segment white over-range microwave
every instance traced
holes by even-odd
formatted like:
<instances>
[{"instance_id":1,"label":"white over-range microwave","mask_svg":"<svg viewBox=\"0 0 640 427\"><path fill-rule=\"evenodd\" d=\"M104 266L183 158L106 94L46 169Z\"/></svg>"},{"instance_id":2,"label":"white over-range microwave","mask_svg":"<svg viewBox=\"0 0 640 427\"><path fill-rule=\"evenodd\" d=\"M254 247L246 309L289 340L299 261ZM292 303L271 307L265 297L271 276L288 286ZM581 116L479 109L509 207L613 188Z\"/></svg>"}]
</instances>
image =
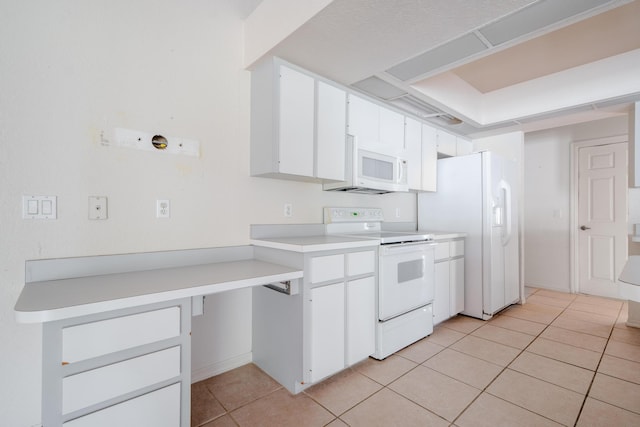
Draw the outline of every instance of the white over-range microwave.
<instances>
[{"instance_id":1,"label":"white over-range microwave","mask_svg":"<svg viewBox=\"0 0 640 427\"><path fill-rule=\"evenodd\" d=\"M407 169L407 161L399 157L377 153L359 148L355 137L348 135L347 140L345 181L324 184L322 189L330 191L340 191L370 194L381 194L391 192L408 192Z\"/></svg>"}]
</instances>

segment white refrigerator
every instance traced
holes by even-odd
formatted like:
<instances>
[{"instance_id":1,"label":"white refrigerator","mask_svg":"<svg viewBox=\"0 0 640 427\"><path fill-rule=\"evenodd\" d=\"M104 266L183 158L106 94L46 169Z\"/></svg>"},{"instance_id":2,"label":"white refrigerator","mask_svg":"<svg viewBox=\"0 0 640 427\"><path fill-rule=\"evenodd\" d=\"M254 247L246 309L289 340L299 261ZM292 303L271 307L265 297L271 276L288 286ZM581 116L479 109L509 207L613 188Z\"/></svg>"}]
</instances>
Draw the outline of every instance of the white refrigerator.
<instances>
[{"instance_id":1,"label":"white refrigerator","mask_svg":"<svg viewBox=\"0 0 640 427\"><path fill-rule=\"evenodd\" d=\"M469 155L440 159L437 165L437 193L420 193L418 197L418 229L428 231L446 231L465 232L465 307L463 314L486 320L502 309L520 300L521 292L519 266L518 173L516 163L491 152L482 152Z\"/></svg>"}]
</instances>

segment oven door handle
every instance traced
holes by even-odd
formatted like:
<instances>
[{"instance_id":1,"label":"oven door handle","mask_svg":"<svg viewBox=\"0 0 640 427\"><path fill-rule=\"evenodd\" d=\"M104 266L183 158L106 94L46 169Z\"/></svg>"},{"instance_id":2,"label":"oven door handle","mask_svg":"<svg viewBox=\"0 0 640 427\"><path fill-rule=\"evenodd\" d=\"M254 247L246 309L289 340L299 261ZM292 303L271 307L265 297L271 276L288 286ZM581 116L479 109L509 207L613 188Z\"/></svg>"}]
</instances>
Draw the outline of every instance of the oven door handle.
<instances>
[{"instance_id":1,"label":"oven door handle","mask_svg":"<svg viewBox=\"0 0 640 427\"><path fill-rule=\"evenodd\" d=\"M433 242L411 242L409 243L398 243L381 245L380 250L381 253L397 253L418 252L424 250L433 249L437 244Z\"/></svg>"}]
</instances>

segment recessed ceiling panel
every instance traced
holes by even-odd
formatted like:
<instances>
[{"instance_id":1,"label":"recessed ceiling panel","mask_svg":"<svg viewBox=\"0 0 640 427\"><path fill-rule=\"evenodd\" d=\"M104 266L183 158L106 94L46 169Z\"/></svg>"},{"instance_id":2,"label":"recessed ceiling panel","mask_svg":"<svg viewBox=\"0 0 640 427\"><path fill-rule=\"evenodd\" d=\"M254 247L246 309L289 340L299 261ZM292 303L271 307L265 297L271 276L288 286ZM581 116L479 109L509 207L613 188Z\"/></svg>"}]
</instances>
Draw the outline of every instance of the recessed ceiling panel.
<instances>
[{"instance_id":1,"label":"recessed ceiling panel","mask_svg":"<svg viewBox=\"0 0 640 427\"><path fill-rule=\"evenodd\" d=\"M541 29L609 2L608 0L548 0L541 1L520 10L479 30L480 33L491 43L495 46L516 38Z\"/></svg>"},{"instance_id":2,"label":"recessed ceiling panel","mask_svg":"<svg viewBox=\"0 0 640 427\"><path fill-rule=\"evenodd\" d=\"M465 35L399 64L387 70L388 73L401 80L406 81L426 74L441 67L455 62L477 53L484 51L487 47L475 34L470 33Z\"/></svg>"},{"instance_id":3,"label":"recessed ceiling panel","mask_svg":"<svg viewBox=\"0 0 640 427\"><path fill-rule=\"evenodd\" d=\"M375 76L370 77L353 84L351 85L363 91L374 95L382 99L387 100L399 97L407 93L407 92L395 86L390 84Z\"/></svg>"}]
</instances>

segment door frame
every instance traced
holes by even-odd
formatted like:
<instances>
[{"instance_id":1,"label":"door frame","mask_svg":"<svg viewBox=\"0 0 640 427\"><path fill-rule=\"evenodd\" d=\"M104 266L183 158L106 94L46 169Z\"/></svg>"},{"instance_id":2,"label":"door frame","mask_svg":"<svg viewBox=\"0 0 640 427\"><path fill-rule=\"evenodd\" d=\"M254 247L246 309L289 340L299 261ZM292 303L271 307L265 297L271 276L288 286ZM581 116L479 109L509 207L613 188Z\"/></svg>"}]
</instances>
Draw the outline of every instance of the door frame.
<instances>
[{"instance_id":1,"label":"door frame","mask_svg":"<svg viewBox=\"0 0 640 427\"><path fill-rule=\"evenodd\" d=\"M579 161L579 150L586 147L607 145L619 143L628 143L628 134L573 142L571 144L571 163L570 168L571 172L570 183L571 192L570 203L570 262L571 266L570 271L570 292L574 294L578 292L579 262L579 246L577 230L578 222L578 201L579 171L578 165ZM628 210L628 199L627 201L627 212Z\"/></svg>"}]
</instances>

